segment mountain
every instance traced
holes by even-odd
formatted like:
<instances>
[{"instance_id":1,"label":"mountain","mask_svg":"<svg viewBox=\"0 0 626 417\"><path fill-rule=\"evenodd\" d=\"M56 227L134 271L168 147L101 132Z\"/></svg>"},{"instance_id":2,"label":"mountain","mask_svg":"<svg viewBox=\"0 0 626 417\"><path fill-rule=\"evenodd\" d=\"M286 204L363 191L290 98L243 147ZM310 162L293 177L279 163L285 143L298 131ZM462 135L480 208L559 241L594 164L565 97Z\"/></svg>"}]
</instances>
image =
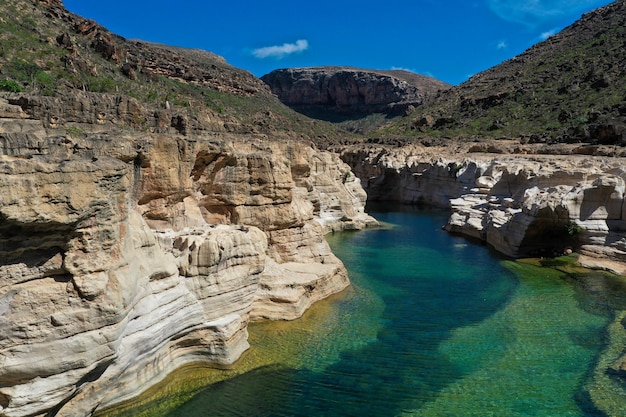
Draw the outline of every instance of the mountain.
<instances>
[{"instance_id":1,"label":"mountain","mask_svg":"<svg viewBox=\"0 0 626 417\"><path fill-rule=\"evenodd\" d=\"M206 51L161 45L138 40L129 40L114 34L95 22L71 13L57 0L5 0L0 6L0 93L5 92L10 103L32 109L41 117L54 120L62 128L70 123L97 121L97 115L76 114L84 103L70 109L66 103L76 101L76 93L85 93L95 100L111 97L130 102L131 114L123 121L117 110L99 121L142 131L163 131L173 127L182 132L201 131L218 126L228 133L259 133L304 138L323 145L337 136L337 130L330 124L308 119L282 105L263 82L248 72L231 66L221 57ZM165 116L166 109L174 115Z\"/></svg>"},{"instance_id":2,"label":"mountain","mask_svg":"<svg viewBox=\"0 0 626 417\"><path fill-rule=\"evenodd\" d=\"M587 142L605 144L625 144L626 133L626 1L620 0L609 5L586 14L579 20L559 33L534 46L522 54L477 75L460 85L444 92L426 107L419 108L403 120L382 130L379 135L391 134L415 136L510 138L521 138L525 141L572 142Z\"/></svg>"},{"instance_id":3,"label":"mountain","mask_svg":"<svg viewBox=\"0 0 626 417\"><path fill-rule=\"evenodd\" d=\"M282 102L297 111L317 119L325 120L340 124L343 128L360 133L366 133L390 118L401 116L426 103L441 91L450 88L448 84L433 78L401 70L372 70L347 67L324 66L320 67L278 69L261 77Z\"/></svg>"}]
</instances>

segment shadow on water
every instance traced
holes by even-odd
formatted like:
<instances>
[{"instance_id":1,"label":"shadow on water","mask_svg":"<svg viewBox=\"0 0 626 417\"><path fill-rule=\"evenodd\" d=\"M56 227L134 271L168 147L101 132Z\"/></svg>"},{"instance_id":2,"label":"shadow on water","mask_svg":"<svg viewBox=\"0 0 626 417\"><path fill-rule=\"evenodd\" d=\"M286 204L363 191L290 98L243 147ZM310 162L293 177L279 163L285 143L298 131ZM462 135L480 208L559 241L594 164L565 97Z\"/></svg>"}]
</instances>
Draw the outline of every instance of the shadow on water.
<instances>
[{"instance_id":1,"label":"shadow on water","mask_svg":"<svg viewBox=\"0 0 626 417\"><path fill-rule=\"evenodd\" d=\"M386 211L377 206L376 219L393 226L361 232L338 233L327 237L335 253L346 265L353 283L352 290L336 300L324 315L312 314L292 323L261 323L251 328L252 357L256 355L266 364L234 377L199 389L185 403L158 415L177 416L396 416L549 416L594 417L605 415L593 404L598 392L588 382L598 380L597 362L608 342L607 326L614 319L615 309L626 309L626 285L622 280L571 268L571 260L554 260L549 267L505 261L482 246L441 231L448 213L405 207L400 211Z\"/></svg>"},{"instance_id":2,"label":"shadow on water","mask_svg":"<svg viewBox=\"0 0 626 417\"><path fill-rule=\"evenodd\" d=\"M170 413L165 415L169 417L203 416L208 415L216 417L237 416L272 416L277 404L283 403L288 395L293 395L295 375L303 371L277 366L268 366L253 370L240 376L211 385L200 392L189 401Z\"/></svg>"},{"instance_id":3,"label":"shadow on water","mask_svg":"<svg viewBox=\"0 0 626 417\"><path fill-rule=\"evenodd\" d=\"M436 398L440 390L473 369L472 365L459 366L441 353L439 344L451 336L450 330L480 322L497 310L506 302L516 287L513 275L498 265L498 260L483 247L473 245L440 231L443 216L437 212L425 211L408 216L396 213L378 213L380 220L398 225L391 229L372 230L362 233L341 233L332 237L331 242L334 250L353 274L355 286L360 286L381 296L385 306L379 319L382 325L374 341L356 349L345 349L338 361L317 372L304 369L265 368L208 388L171 415L192 415L210 404L218 404L217 409L211 406L211 415L290 416L392 416L401 414L405 409L415 409ZM350 332L355 323L344 322L342 332ZM363 309L362 315L368 314L365 305L351 307Z\"/></svg>"}]
</instances>

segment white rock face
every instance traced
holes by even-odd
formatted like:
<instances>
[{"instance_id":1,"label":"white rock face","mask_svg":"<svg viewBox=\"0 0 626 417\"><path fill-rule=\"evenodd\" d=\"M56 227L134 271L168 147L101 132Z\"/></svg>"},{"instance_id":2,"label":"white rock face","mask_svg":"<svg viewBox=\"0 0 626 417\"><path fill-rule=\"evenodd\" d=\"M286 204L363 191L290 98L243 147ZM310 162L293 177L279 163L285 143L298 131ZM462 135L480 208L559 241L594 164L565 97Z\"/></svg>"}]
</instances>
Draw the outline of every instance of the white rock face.
<instances>
[{"instance_id":1,"label":"white rock face","mask_svg":"<svg viewBox=\"0 0 626 417\"><path fill-rule=\"evenodd\" d=\"M452 153L450 148L426 148L418 146L409 146L391 150L382 148L350 150L344 152L342 156L362 179L371 199L407 203L419 203L452 209L446 230L483 240L503 254L514 257L562 253L568 249L574 248L587 255L626 263L626 216L624 200L626 173L624 159L575 155L563 156L520 155L469 153L464 150Z\"/></svg>"},{"instance_id":2,"label":"white rock face","mask_svg":"<svg viewBox=\"0 0 626 417\"><path fill-rule=\"evenodd\" d=\"M574 248L591 255L606 256L615 260L626 261L624 223L622 208L624 200L624 175L618 175L609 167L584 168L584 172L575 168L576 161L569 160L560 162L544 161L537 166L522 167L512 161L496 162L490 169L498 174L488 188L483 181L484 192L480 194L465 194L451 201L452 214L446 229L482 239L502 253L514 257L544 254L562 254L568 249Z\"/></svg>"},{"instance_id":3,"label":"white rock face","mask_svg":"<svg viewBox=\"0 0 626 417\"><path fill-rule=\"evenodd\" d=\"M0 156L0 402L0 415L8 417L42 415L54 410L57 416L88 416L95 410L132 398L184 364L202 362L220 365L232 364L248 348L247 325L251 319L295 319L313 303L350 285L343 265L331 252L323 233L376 224L364 211L365 195L354 175L338 156L314 150L300 144L279 143L253 138L180 137L160 135L88 142L99 145L89 158L73 154L72 147L40 131L9 137L5 144L12 154ZM31 146L38 141L45 155L34 155Z\"/></svg>"}]
</instances>

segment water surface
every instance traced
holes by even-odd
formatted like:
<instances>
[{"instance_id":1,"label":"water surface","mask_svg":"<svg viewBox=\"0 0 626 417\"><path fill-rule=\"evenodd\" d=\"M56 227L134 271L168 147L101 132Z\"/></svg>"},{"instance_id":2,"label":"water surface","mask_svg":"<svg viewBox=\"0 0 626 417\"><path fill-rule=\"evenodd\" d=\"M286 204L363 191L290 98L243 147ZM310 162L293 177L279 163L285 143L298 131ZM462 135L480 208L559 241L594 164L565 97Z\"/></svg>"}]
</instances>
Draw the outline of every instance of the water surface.
<instances>
[{"instance_id":1,"label":"water surface","mask_svg":"<svg viewBox=\"0 0 626 417\"><path fill-rule=\"evenodd\" d=\"M554 262L560 269L541 267L538 262L513 262L502 259L486 248L441 231L448 214L432 210L405 210L372 213L388 226L370 231L337 233L328 237L329 243L348 268L353 285L349 290L315 306L303 318L292 322L264 322L250 325L251 348L232 370L213 370L191 366L176 373L129 411L127 415L168 416L585 416L626 415L622 382L604 370L619 355L622 327L616 324L616 309L626 309L624 284L617 278L602 273L577 270L567 266L567 260Z\"/></svg>"}]
</instances>

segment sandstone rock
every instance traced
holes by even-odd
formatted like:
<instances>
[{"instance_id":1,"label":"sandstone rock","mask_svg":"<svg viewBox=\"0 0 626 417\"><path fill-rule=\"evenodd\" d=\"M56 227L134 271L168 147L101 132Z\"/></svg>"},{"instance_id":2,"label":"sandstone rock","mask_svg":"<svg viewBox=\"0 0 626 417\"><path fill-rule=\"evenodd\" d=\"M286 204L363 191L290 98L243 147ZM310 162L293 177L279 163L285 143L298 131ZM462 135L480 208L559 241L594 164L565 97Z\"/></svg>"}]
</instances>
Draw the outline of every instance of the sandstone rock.
<instances>
[{"instance_id":1,"label":"sandstone rock","mask_svg":"<svg viewBox=\"0 0 626 417\"><path fill-rule=\"evenodd\" d=\"M349 285L347 274L338 262L328 263L312 263L286 262L279 265L271 260L266 267L260 283L260 288L255 302L251 311L251 318L256 319L291 320L299 317L315 302L327 297L344 289ZM327 257L333 257L328 252Z\"/></svg>"},{"instance_id":2,"label":"sandstone rock","mask_svg":"<svg viewBox=\"0 0 626 417\"><path fill-rule=\"evenodd\" d=\"M247 324L251 318L293 319L299 317L311 304L348 286L344 266L331 252L323 237L327 231L361 227L375 223L364 211L365 194L347 166L338 157L297 143L275 142L262 138L221 135L196 136L191 140L164 134L135 136L85 132L78 137L49 135L39 120L39 127L25 132L0 132L0 330L0 392L2 416L40 415L54 409L57 415L88 415L95 409L131 398L178 367L191 362L232 364L247 347ZM40 100L21 102L34 118L46 114L36 109ZM18 108L10 107L11 121L22 120ZM76 100L88 99L90 95L76 96Z\"/></svg>"}]
</instances>

